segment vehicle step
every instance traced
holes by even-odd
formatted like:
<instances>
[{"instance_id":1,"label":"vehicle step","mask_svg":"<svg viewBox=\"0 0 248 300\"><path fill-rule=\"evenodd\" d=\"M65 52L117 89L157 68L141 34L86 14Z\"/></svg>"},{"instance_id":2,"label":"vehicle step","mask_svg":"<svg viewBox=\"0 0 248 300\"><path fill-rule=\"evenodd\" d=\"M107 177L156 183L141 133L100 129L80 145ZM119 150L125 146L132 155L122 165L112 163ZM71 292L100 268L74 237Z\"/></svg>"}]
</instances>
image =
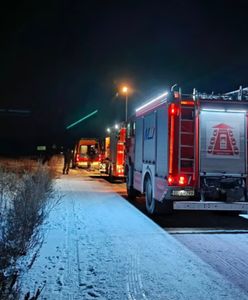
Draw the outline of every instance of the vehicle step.
<instances>
[{"instance_id":1,"label":"vehicle step","mask_svg":"<svg viewBox=\"0 0 248 300\"><path fill-rule=\"evenodd\" d=\"M204 201L174 201L173 204L173 208L176 210L210 210L223 211L221 210L228 211L248 211L248 202L234 202L230 203L224 202Z\"/></svg>"}]
</instances>

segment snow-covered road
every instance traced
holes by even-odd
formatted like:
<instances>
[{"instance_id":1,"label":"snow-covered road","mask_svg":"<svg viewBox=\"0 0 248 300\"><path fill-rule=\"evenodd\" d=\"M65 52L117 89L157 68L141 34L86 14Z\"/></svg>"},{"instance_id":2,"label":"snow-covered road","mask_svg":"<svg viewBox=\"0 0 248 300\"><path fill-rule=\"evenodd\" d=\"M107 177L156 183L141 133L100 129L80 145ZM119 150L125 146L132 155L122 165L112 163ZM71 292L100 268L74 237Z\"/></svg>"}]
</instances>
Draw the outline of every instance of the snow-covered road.
<instances>
[{"instance_id":1,"label":"snow-covered road","mask_svg":"<svg viewBox=\"0 0 248 300\"><path fill-rule=\"evenodd\" d=\"M45 228L46 232L46 238L39 255L31 269L23 278L23 292L34 291L39 287L44 286L40 299L105 299L116 300L123 299L134 300L147 299L151 300L188 299L215 299L248 299L248 296L242 288L229 278L225 277L210 265L203 255L196 255L187 244L181 241L179 236L170 235L113 191L112 185L94 178L70 175L64 176L57 180L57 185L64 196L59 206L52 212ZM224 259L224 253L219 253L215 259ZM248 246L248 238L242 242ZM200 242L198 246L200 252Z\"/></svg>"}]
</instances>

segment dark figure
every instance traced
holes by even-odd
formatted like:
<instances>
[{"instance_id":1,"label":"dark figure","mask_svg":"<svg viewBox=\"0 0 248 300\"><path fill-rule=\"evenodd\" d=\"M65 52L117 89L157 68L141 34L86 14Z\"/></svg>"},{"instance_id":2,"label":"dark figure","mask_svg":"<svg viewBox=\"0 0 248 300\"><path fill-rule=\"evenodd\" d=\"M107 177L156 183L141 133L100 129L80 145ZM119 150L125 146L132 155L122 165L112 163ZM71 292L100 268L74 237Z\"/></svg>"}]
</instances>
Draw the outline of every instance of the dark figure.
<instances>
[{"instance_id":1,"label":"dark figure","mask_svg":"<svg viewBox=\"0 0 248 300\"><path fill-rule=\"evenodd\" d=\"M64 163L63 174L68 174L69 172L70 164L72 160L72 153L70 149L68 149L63 153L64 157Z\"/></svg>"},{"instance_id":2,"label":"dark figure","mask_svg":"<svg viewBox=\"0 0 248 300\"><path fill-rule=\"evenodd\" d=\"M92 146L90 146L89 153L89 157L92 159L94 159L96 155L96 149Z\"/></svg>"},{"instance_id":3,"label":"dark figure","mask_svg":"<svg viewBox=\"0 0 248 300\"><path fill-rule=\"evenodd\" d=\"M91 145L88 150L89 161L88 162L88 168L91 169L91 167L92 163L95 158L96 154L96 150L93 145Z\"/></svg>"},{"instance_id":4,"label":"dark figure","mask_svg":"<svg viewBox=\"0 0 248 300\"><path fill-rule=\"evenodd\" d=\"M43 156L42 163L43 165L49 162L51 158L52 155L48 153L47 153Z\"/></svg>"}]
</instances>

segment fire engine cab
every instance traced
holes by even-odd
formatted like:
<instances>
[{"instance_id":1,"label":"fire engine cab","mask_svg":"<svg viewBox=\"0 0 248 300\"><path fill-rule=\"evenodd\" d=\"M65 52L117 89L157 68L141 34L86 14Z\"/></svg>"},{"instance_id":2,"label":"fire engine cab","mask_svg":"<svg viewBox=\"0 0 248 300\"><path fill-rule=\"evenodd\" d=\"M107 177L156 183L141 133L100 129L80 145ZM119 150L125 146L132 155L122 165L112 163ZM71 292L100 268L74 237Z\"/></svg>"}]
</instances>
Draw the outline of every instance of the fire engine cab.
<instances>
[{"instance_id":1,"label":"fire engine cab","mask_svg":"<svg viewBox=\"0 0 248 300\"><path fill-rule=\"evenodd\" d=\"M161 206L177 209L235 211L235 212L248 211L247 192L247 166L248 88L241 89L221 95L213 95L201 94L195 90L192 94L182 94L180 90L167 92L137 108L135 115L127 124L126 156L126 179L128 196L133 198L139 194L145 194L147 212L154 214Z\"/></svg>"}]
</instances>

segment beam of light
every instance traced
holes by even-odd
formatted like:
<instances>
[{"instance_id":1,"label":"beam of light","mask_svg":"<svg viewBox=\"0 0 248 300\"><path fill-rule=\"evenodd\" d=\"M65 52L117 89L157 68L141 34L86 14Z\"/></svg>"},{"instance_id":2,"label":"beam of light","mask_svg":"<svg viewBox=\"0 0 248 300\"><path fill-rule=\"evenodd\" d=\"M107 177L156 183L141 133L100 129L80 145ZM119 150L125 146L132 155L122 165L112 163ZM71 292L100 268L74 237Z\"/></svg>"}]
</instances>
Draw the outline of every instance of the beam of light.
<instances>
[{"instance_id":1,"label":"beam of light","mask_svg":"<svg viewBox=\"0 0 248 300\"><path fill-rule=\"evenodd\" d=\"M71 124L66 127L67 130L73 127L83 121L94 115L99 111L97 110L94 111L87 115L75 122Z\"/></svg>"}]
</instances>

